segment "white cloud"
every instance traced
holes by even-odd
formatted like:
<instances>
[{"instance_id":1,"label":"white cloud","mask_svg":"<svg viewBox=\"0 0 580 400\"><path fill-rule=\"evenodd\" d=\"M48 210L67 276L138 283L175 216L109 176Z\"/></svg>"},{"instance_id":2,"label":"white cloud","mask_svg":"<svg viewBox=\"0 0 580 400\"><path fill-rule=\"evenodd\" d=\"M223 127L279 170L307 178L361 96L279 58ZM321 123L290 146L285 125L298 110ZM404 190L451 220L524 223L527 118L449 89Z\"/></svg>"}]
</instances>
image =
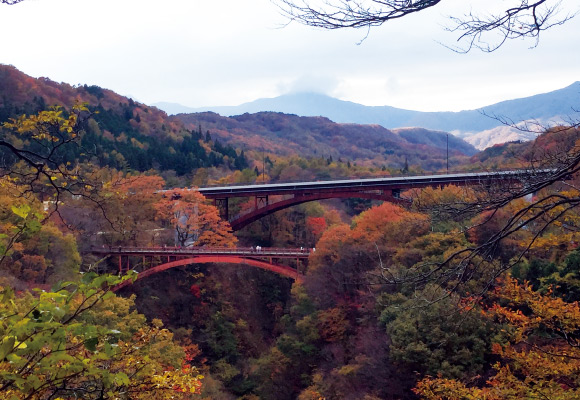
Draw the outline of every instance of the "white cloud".
<instances>
[{"instance_id":1,"label":"white cloud","mask_svg":"<svg viewBox=\"0 0 580 400\"><path fill-rule=\"evenodd\" d=\"M123 93L130 93L146 102L169 101L191 106L232 105L293 91L314 91L369 105L385 105L429 111L474 108L503 100L557 89L580 79L577 68L580 63L577 41L580 31L577 19L545 33L536 49L529 50L530 42L514 42L492 54L472 53L461 55L452 52L436 42L453 43L454 36L441 30L447 15L465 8L465 0L449 0L426 12L407 17L374 29L362 44L356 45L366 34L366 30L322 31L294 24L278 30L284 21L270 0L222 0L202 1L180 0L102 0L98 2L83 0L27 0L15 6L0 5L0 62L14 65L26 73L75 84L80 83L95 84Z\"/></svg>"},{"instance_id":2,"label":"white cloud","mask_svg":"<svg viewBox=\"0 0 580 400\"><path fill-rule=\"evenodd\" d=\"M327 75L306 74L288 82L283 82L278 85L278 89L282 94L287 93L292 93L309 92L323 94L331 96L335 96L341 82L335 77Z\"/></svg>"}]
</instances>

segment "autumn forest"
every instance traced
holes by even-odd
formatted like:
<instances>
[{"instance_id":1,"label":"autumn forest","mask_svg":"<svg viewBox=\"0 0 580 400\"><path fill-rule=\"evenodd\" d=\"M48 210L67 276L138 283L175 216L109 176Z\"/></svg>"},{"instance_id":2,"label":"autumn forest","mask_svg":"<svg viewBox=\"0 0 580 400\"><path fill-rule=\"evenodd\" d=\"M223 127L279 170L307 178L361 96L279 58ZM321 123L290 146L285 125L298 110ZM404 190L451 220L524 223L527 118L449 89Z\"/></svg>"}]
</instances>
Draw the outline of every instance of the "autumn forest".
<instances>
[{"instance_id":1,"label":"autumn forest","mask_svg":"<svg viewBox=\"0 0 580 400\"><path fill-rule=\"evenodd\" d=\"M446 133L423 130L392 131L375 125L337 124L327 119L266 112L230 117L209 113L172 115L97 86L71 85L25 75L13 67L0 64L0 399L244 399L288 400L357 399L580 399L580 174L580 128L574 124L549 128L534 141L505 143L479 152L463 141L450 136L448 159ZM268 215L234 232L218 206L194 189L202 187L447 173L447 162L452 172L526 169L525 181L463 186L450 185L407 190L396 203L352 197L306 202ZM244 264L202 263L179 266L136 280L143 262L137 257L121 273L117 258L100 255L96 250L136 247L165 249L258 248L300 249L310 255L306 263L280 260L285 267L299 267L305 278L296 280ZM253 197L230 200L229 215L243 214L257 205Z\"/></svg>"}]
</instances>

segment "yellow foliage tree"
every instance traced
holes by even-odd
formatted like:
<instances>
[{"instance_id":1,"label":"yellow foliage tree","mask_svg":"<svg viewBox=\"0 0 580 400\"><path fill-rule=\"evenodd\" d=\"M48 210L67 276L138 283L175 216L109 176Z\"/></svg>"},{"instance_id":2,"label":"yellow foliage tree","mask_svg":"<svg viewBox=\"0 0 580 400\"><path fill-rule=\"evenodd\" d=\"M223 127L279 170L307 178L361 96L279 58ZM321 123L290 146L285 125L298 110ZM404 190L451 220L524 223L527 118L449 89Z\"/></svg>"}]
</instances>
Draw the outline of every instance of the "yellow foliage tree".
<instances>
[{"instance_id":1,"label":"yellow foliage tree","mask_svg":"<svg viewBox=\"0 0 580 400\"><path fill-rule=\"evenodd\" d=\"M533 290L529 284L520 285L514 278L507 277L500 288L496 290L498 301L505 305L495 304L485 314L508 325L504 332L507 337L507 343L496 343L493 348L495 354L501 357L501 361L495 364L496 375L489 379L485 388L469 387L460 381L429 377L420 381L414 391L424 398L431 400L473 399L492 400L515 399L541 399L564 400L580 398L580 308L579 302L567 303L551 294L541 295Z\"/></svg>"}]
</instances>

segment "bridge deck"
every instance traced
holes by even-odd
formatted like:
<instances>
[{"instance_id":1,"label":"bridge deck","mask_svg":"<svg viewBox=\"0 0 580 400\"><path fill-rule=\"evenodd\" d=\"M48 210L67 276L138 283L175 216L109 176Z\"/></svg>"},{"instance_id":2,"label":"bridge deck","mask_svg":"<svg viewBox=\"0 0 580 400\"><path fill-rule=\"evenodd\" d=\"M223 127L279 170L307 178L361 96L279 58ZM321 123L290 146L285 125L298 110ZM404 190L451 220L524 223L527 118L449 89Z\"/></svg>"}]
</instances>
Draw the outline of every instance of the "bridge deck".
<instances>
[{"instance_id":1,"label":"bridge deck","mask_svg":"<svg viewBox=\"0 0 580 400\"><path fill-rule=\"evenodd\" d=\"M209 198L222 197L239 197L260 195L299 194L324 191L354 191L384 189L402 189L414 187L474 183L481 182L515 180L546 171L516 170L508 171L461 173L433 175L390 177L343 180L284 183L277 183L212 187L198 188L199 192Z\"/></svg>"},{"instance_id":2,"label":"bridge deck","mask_svg":"<svg viewBox=\"0 0 580 400\"><path fill-rule=\"evenodd\" d=\"M302 259L307 259L310 253L315 250L307 248L261 248L261 249L241 247L240 248L208 247L135 247L114 246L90 249L93 254L123 256L145 256L149 257L160 256L176 256L180 257L195 256L207 256L216 255L246 257L264 257Z\"/></svg>"},{"instance_id":3,"label":"bridge deck","mask_svg":"<svg viewBox=\"0 0 580 400\"><path fill-rule=\"evenodd\" d=\"M118 270L121 275L132 269L138 270L137 279L139 280L166 270L191 264L218 263L238 264L260 268L295 280L302 281L304 277L303 273L310 254L315 251L314 249L254 248L196 247L181 248L177 247L143 247L106 246L98 248L94 247L90 250L94 254L105 256L112 256L118 258ZM282 259L294 259L295 267L275 263ZM133 283L132 281L126 281L112 288L114 292ZM143 260L135 265L135 258Z\"/></svg>"}]
</instances>

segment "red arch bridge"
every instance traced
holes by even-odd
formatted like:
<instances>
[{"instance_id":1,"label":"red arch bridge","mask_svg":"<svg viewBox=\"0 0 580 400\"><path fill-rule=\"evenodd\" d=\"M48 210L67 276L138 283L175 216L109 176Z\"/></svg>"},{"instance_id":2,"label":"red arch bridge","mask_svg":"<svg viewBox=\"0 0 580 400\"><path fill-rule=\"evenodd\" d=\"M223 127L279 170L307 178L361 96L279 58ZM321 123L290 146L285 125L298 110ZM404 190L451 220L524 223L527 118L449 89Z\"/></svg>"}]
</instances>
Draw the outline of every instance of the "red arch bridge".
<instances>
[{"instance_id":1,"label":"red arch bridge","mask_svg":"<svg viewBox=\"0 0 580 400\"><path fill-rule=\"evenodd\" d=\"M306 202L334 198L361 198L395 202L410 202L400 197L402 192L413 188L436 187L443 187L447 185L488 187L494 185L515 186L519 187L554 170L512 170L503 171L412 176L309 182L259 184L240 186L232 186L199 188L199 192L207 198L212 199L219 210L222 218L229 221L233 230L238 230L262 217L283 209ZM230 218L228 202L230 198L254 197L254 207L247 213ZM283 197L272 202L269 196Z\"/></svg>"},{"instance_id":2,"label":"red arch bridge","mask_svg":"<svg viewBox=\"0 0 580 400\"><path fill-rule=\"evenodd\" d=\"M206 263L227 263L251 266L270 271L299 281L303 280L308 258L314 249L303 248L299 249L271 248L233 248L191 247L187 248L171 247L124 247L114 246L112 247L92 248L91 253L105 257L116 258L119 274L123 274L131 270L138 272L137 276L138 280L172 268L193 264ZM132 283L128 280L113 288L115 291ZM280 260L294 260L294 267L282 264Z\"/></svg>"}]
</instances>

